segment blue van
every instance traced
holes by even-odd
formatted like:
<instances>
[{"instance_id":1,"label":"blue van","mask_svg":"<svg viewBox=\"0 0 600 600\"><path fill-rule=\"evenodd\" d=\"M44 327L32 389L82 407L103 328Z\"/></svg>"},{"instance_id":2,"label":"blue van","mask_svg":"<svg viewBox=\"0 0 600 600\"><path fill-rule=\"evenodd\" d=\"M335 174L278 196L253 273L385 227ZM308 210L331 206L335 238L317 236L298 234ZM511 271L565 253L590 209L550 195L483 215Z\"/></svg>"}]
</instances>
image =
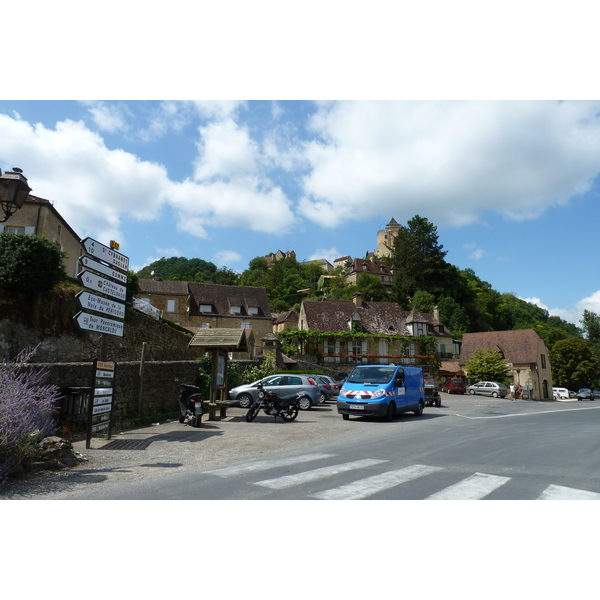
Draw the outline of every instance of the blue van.
<instances>
[{"instance_id":1,"label":"blue van","mask_svg":"<svg viewBox=\"0 0 600 600\"><path fill-rule=\"evenodd\" d=\"M391 421L396 414L412 411L419 417L423 414L425 403L424 381L422 369L420 368L391 365L361 365L355 367L344 383L340 391L337 402L337 409L346 421L350 415L385 417L386 421Z\"/></svg>"}]
</instances>

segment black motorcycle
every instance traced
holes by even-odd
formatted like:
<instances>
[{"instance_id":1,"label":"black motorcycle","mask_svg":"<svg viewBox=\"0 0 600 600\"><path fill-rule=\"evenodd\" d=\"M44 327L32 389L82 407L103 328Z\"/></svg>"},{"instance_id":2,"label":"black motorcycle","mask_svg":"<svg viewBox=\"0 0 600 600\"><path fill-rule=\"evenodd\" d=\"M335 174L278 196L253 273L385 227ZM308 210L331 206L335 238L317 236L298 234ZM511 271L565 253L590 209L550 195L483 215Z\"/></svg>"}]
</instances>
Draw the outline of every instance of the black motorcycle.
<instances>
[{"instance_id":1,"label":"black motorcycle","mask_svg":"<svg viewBox=\"0 0 600 600\"><path fill-rule=\"evenodd\" d=\"M196 386L189 384L180 384L182 390L179 398L180 412L179 423L189 422L195 427L200 427L203 410L202 400L199 388Z\"/></svg>"},{"instance_id":2,"label":"black motorcycle","mask_svg":"<svg viewBox=\"0 0 600 600\"><path fill-rule=\"evenodd\" d=\"M252 422L256 417L261 409L269 416L273 416L275 420L279 416L285 421L294 421L298 415L299 410L298 397L288 400L282 400L278 395L273 392L269 392L263 388L262 382L257 385L257 398L247 411L246 418L246 422Z\"/></svg>"}]
</instances>

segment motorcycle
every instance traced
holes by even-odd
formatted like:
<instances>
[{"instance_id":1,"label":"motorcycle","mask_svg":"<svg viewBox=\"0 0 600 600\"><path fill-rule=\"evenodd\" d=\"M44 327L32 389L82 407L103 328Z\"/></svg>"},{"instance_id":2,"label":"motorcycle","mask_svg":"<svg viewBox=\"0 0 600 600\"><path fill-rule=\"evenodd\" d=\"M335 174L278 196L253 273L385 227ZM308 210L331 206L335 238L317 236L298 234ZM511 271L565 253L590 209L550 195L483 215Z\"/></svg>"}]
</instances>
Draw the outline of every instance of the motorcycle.
<instances>
[{"instance_id":1,"label":"motorcycle","mask_svg":"<svg viewBox=\"0 0 600 600\"><path fill-rule=\"evenodd\" d=\"M299 409L298 398L301 394L294 398L289 400L282 400L276 393L266 391L261 382L258 386L257 398L247 411L246 418L246 422L252 422L256 417L261 409L268 415L274 417L274 421L279 416L285 421L294 421L298 415Z\"/></svg>"},{"instance_id":2,"label":"motorcycle","mask_svg":"<svg viewBox=\"0 0 600 600\"><path fill-rule=\"evenodd\" d=\"M180 412L179 421L180 423L189 422L195 427L200 427L203 410L202 400L199 388L197 386L189 384L180 384L182 390L179 398Z\"/></svg>"}]
</instances>

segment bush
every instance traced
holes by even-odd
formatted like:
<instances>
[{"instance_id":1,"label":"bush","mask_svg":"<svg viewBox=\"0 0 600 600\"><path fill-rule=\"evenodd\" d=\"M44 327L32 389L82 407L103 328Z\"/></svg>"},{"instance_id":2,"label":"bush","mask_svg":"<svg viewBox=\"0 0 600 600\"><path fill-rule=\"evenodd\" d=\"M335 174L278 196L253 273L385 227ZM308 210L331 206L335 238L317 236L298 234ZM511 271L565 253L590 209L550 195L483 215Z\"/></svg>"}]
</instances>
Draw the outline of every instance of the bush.
<instances>
[{"instance_id":1,"label":"bush","mask_svg":"<svg viewBox=\"0 0 600 600\"><path fill-rule=\"evenodd\" d=\"M23 365L28 362L35 353L36 348L22 351L13 361L4 361L0 366L0 483L34 451L36 445L42 438L53 434L57 428L54 421L55 402L60 398L58 386L44 384L48 373L44 369L22 370Z\"/></svg>"},{"instance_id":2,"label":"bush","mask_svg":"<svg viewBox=\"0 0 600 600\"><path fill-rule=\"evenodd\" d=\"M9 233L0 233L0 287L9 292L27 294L38 295L49 291L59 282L66 278L63 263L64 254L56 244L39 235L20 235Z\"/></svg>"}]
</instances>

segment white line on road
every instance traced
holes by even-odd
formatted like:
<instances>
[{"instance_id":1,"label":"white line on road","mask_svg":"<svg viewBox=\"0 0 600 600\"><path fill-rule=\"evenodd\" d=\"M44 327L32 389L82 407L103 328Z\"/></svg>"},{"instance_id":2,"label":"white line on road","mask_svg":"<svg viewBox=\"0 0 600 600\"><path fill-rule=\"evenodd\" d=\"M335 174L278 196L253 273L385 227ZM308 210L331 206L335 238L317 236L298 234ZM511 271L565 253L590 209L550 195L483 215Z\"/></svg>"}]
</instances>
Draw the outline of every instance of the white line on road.
<instances>
[{"instance_id":1,"label":"white line on road","mask_svg":"<svg viewBox=\"0 0 600 600\"><path fill-rule=\"evenodd\" d=\"M594 406L592 407L565 409L556 409L538 412L520 413L486 416L469 416L456 413L447 413L454 416L472 420L489 419L493 419L515 417L534 416L543 415L551 413L561 413L577 411L600 409L600 406Z\"/></svg>"},{"instance_id":2,"label":"white line on road","mask_svg":"<svg viewBox=\"0 0 600 600\"><path fill-rule=\"evenodd\" d=\"M480 473L476 473L471 476L432 495L426 498L428 500L475 500L483 498L499 487L505 484L511 478Z\"/></svg>"},{"instance_id":3,"label":"white line on road","mask_svg":"<svg viewBox=\"0 0 600 600\"><path fill-rule=\"evenodd\" d=\"M386 490L406 482L429 474L437 471L444 470L440 467L436 467L421 465L414 465L403 469L391 471L360 480L356 482L321 492L310 496L318 499L329 500L356 500L368 497L378 492Z\"/></svg>"},{"instance_id":4,"label":"white line on road","mask_svg":"<svg viewBox=\"0 0 600 600\"><path fill-rule=\"evenodd\" d=\"M584 490L555 485L550 485L543 492L538 499L541 500L596 500L600 499L600 494Z\"/></svg>"},{"instance_id":5,"label":"white line on road","mask_svg":"<svg viewBox=\"0 0 600 600\"><path fill-rule=\"evenodd\" d=\"M291 465L319 460L335 456L331 454L311 454L282 459L266 460L252 462L225 468L207 471L204 473L215 475L223 478L243 473L260 471L278 467Z\"/></svg>"},{"instance_id":6,"label":"white line on road","mask_svg":"<svg viewBox=\"0 0 600 600\"><path fill-rule=\"evenodd\" d=\"M325 467L305 472L257 482L256 485L267 487L274 489L285 489L321 479L341 473L367 467L386 462L388 460L369 459L366 459L342 464Z\"/></svg>"}]
</instances>

